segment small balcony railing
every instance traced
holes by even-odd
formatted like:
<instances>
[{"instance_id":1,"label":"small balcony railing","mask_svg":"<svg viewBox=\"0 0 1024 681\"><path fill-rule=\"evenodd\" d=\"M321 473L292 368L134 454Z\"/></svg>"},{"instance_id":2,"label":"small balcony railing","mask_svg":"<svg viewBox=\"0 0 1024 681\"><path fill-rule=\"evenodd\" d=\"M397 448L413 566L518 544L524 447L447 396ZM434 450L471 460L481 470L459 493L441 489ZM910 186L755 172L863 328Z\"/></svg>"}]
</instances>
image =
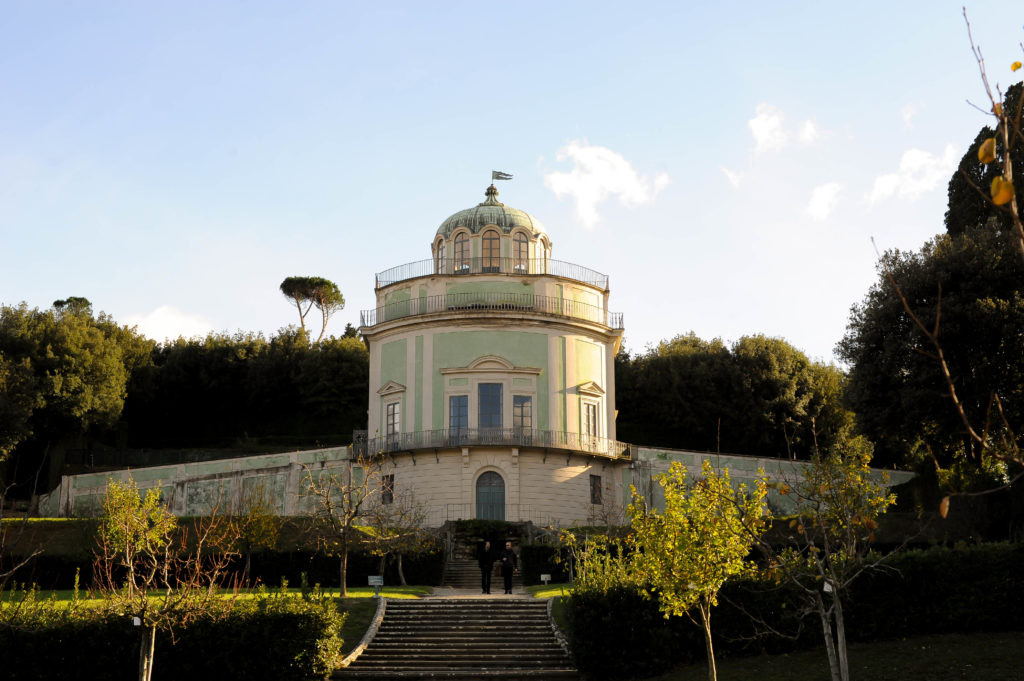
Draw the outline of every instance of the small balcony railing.
<instances>
[{"instance_id":1,"label":"small balcony railing","mask_svg":"<svg viewBox=\"0 0 1024 681\"><path fill-rule=\"evenodd\" d=\"M501 274L515 276L548 275L572 280L597 287L603 290L608 290L608 276L585 267L561 261L546 259L526 259L502 257L477 257L473 258L424 260L394 267L376 275L376 287L380 288L413 278L436 275L457 276L479 274Z\"/></svg>"},{"instance_id":2,"label":"small balcony railing","mask_svg":"<svg viewBox=\"0 0 1024 681\"><path fill-rule=\"evenodd\" d=\"M586 321L617 329L623 329L623 313L609 312L598 306L561 298L539 296L529 293L454 293L399 301L371 310L365 310L360 312L360 326L371 327L381 323L412 316L457 311L498 311L527 312Z\"/></svg>"},{"instance_id":3,"label":"small balcony railing","mask_svg":"<svg viewBox=\"0 0 1024 681\"><path fill-rule=\"evenodd\" d=\"M570 432L516 428L464 428L434 430L402 433L356 441L353 445L358 456L368 456L426 449L457 448L472 446L502 446L553 449L590 454L612 458L630 458L630 444L605 438Z\"/></svg>"}]
</instances>

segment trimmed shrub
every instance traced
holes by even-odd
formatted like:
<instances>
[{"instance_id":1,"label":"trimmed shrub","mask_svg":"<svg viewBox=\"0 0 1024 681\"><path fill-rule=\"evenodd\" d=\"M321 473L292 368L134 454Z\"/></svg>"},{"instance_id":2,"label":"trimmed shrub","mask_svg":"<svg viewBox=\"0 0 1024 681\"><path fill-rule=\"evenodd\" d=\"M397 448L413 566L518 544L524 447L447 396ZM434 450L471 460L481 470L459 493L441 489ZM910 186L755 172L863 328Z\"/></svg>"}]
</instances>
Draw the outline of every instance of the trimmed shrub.
<instances>
[{"instance_id":1,"label":"trimmed shrub","mask_svg":"<svg viewBox=\"0 0 1024 681\"><path fill-rule=\"evenodd\" d=\"M889 639L928 634L1024 630L1024 544L985 544L976 546L909 551L891 556L883 568L862 574L843 604L848 641L864 641ZM699 627L684 617L663 618L655 601L630 588L622 588L603 593L575 593L567 599L566 608L570 641L578 667L593 679L638 678L658 674L685 662L703 663L705 658L703 635ZM801 625L797 615L802 603L794 586L753 579L729 581L720 592L718 607L713 610L712 625L716 654L729 655L784 652L823 645L821 628L815 613L810 613ZM768 634L753 618L760 619L793 638Z\"/></svg>"},{"instance_id":2,"label":"trimmed shrub","mask_svg":"<svg viewBox=\"0 0 1024 681\"><path fill-rule=\"evenodd\" d=\"M341 658L341 626L345 620L331 600L264 593L251 600L216 601L204 615L175 630L173 636L163 631L157 633L157 647L154 659L154 680L188 679L193 681L220 680L227 674L241 678L268 678L299 681L327 677ZM84 675L97 681L132 678L137 674L140 632L127 617L99 608L67 608L65 604L41 603L25 609L23 616L0 622L0 650L4 650L0 679L59 678L68 675Z\"/></svg>"}]
</instances>

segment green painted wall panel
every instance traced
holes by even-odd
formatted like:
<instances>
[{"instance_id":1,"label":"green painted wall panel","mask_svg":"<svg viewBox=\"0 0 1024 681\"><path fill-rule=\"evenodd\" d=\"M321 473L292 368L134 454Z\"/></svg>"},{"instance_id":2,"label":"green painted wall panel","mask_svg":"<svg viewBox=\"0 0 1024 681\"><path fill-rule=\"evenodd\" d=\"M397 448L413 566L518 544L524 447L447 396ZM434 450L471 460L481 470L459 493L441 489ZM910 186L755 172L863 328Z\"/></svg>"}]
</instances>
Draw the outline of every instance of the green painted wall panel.
<instances>
[{"instance_id":1,"label":"green painted wall panel","mask_svg":"<svg viewBox=\"0 0 1024 681\"><path fill-rule=\"evenodd\" d=\"M567 423L567 409L566 368L567 361L566 356L566 338L563 336L558 338L558 353L557 357L558 365L556 369L557 381L556 391L557 391L556 399L558 399L557 407L558 411L558 423L555 428L559 429L563 432L568 432Z\"/></svg>"},{"instance_id":2,"label":"green painted wall panel","mask_svg":"<svg viewBox=\"0 0 1024 681\"><path fill-rule=\"evenodd\" d=\"M424 337L420 335L415 337L415 388L414 392L415 398L414 430L420 433L423 429L423 386L425 377L424 372Z\"/></svg>"},{"instance_id":3,"label":"green painted wall panel","mask_svg":"<svg viewBox=\"0 0 1024 681\"><path fill-rule=\"evenodd\" d=\"M472 361L484 355L499 355L516 366L538 368L542 370L537 379L537 401L538 429L548 429L547 414L549 407L549 396L547 347L548 337L545 333L502 331L461 331L437 334L434 338L432 363L433 381L433 429L441 429L447 427L444 421L444 380L440 373L441 368L454 368L467 366Z\"/></svg>"},{"instance_id":4,"label":"green painted wall panel","mask_svg":"<svg viewBox=\"0 0 1024 681\"><path fill-rule=\"evenodd\" d=\"M587 381L594 381L604 388L603 373L602 348L596 344L580 339L575 340L575 379L577 384Z\"/></svg>"}]
</instances>

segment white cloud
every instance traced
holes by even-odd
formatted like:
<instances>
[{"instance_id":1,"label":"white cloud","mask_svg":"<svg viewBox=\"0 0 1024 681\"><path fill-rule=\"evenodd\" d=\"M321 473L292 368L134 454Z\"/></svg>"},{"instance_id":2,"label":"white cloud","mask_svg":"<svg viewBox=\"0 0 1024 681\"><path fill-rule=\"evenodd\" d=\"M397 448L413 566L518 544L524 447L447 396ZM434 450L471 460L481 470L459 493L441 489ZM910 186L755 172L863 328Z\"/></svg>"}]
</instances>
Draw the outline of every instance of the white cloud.
<instances>
[{"instance_id":1,"label":"white cloud","mask_svg":"<svg viewBox=\"0 0 1024 681\"><path fill-rule=\"evenodd\" d=\"M778 108L766 103L759 103L756 108L755 117L747 122L755 142L755 152L780 151L788 145L794 133L785 126L785 114ZM821 138L822 132L818 125L812 120L808 119L801 124L794 134L800 143L807 145L813 144Z\"/></svg>"},{"instance_id":2,"label":"white cloud","mask_svg":"<svg viewBox=\"0 0 1024 681\"><path fill-rule=\"evenodd\" d=\"M812 192L811 197L805 211L808 215L817 220L824 220L831 214L837 203L842 187L840 183L832 182L816 187Z\"/></svg>"},{"instance_id":3,"label":"white cloud","mask_svg":"<svg viewBox=\"0 0 1024 681\"><path fill-rule=\"evenodd\" d=\"M947 144L941 157L919 149L910 149L902 154L897 172L883 175L876 178L872 190L866 197L868 203L873 204L880 200L896 195L900 198L915 200L924 194L945 184L959 161L957 150L953 145Z\"/></svg>"},{"instance_id":4,"label":"white cloud","mask_svg":"<svg viewBox=\"0 0 1024 681\"><path fill-rule=\"evenodd\" d=\"M762 103L757 105L755 117L747 122L756 143L756 151L775 150L780 150L785 147L788 141L789 135L784 128L784 117L782 111L767 103Z\"/></svg>"},{"instance_id":5,"label":"white cloud","mask_svg":"<svg viewBox=\"0 0 1024 681\"><path fill-rule=\"evenodd\" d=\"M724 167L720 167L721 171L725 174L730 183L734 188L738 188L741 182L743 176L742 173L736 172Z\"/></svg>"},{"instance_id":6,"label":"white cloud","mask_svg":"<svg viewBox=\"0 0 1024 681\"><path fill-rule=\"evenodd\" d=\"M906 104L901 111L901 116L905 127L910 128L912 125L912 120L917 112L916 106L912 104Z\"/></svg>"},{"instance_id":7,"label":"white cloud","mask_svg":"<svg viewBox=\"0 0 1024 681\"><path fill-rule=\"evenodd\" d=\"M148 337L161 342L167 339L175 339L181 336L188 338L195 336L204 336L212 330L213 324L204 318L187 314L171 306L163 305L144 315L130 315L122 322L129 326L137 326L139 332Z\"/></svg>"},{"instance_id":8,"label":"white cloud","mask_svg":"<svg viewBox=\"0 0 1024 681\"><path fill-rule=\"evenodd\" d=\"M799 132L799 138L800 142L806 145L812 144L820 138L821 132L816 124L811 120L807 120L802 125Z\"/></svg>"},{"instance_id":9,"label":"white cloud","mask_svg":"<svg viewBox=\"0 0 1024 681\"><path fill-rule=\"evenodd\" d=\"M623 205L631 206L649 203L670 182L667 173L659 173L652 180L637 173L632 164L619 154L607 148L589 144L585 141L574 140L558 151L557 161L571 160L575 166L569 172L551 172L544 176L545 185L560 199L564 196L572 197L576 203L575 213L578 220L586 227L593 227L600 219L597 209L598 204L614 197Z\"/></svg>"}]
</instances>

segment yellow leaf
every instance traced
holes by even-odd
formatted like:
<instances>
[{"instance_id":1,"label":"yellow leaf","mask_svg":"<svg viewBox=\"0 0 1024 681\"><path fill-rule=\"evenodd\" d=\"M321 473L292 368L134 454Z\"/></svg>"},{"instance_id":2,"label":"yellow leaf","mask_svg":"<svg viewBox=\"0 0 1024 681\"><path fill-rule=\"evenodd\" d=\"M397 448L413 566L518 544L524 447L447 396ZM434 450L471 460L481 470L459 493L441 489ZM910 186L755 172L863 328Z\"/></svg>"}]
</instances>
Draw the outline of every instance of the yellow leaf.
<instances>
[{"instance_id":1,"label":"yellow leaf","mask_svg":"<svg viewBox=\"0 0 1024 681\"><path fill-rule=\"evenodd\" d=\"M978 152L978 158L981 163L988 164L995 160L996 156L996 141L994 137L985 140L980 146Z\"/></svg>"},{"instance_id":2,"label":"yellow leaf","mask_svg":"<svg viewBox=\"0 0 1024 681\"><path fill-rule=\"evenodd\" d=\"M1003 108L1001 103L995 103L992 109L993 113L997 116L1001 116L1003 112Z\"/></svg>"},{"instance_id":3,"label":"yellow leaf","mask_svg":"<svg viewBox=\"0 0 1024 681\"><path fill-rule=\"evenodd\" d=\"M790 492L790 488L787 484L783 484L779 489L780 496L781 495L788 495Z\"/></svg>"},{"instance_id":4,"label":"yellow leaf","mask_svg":"<svg viewBox=\"0 0 1024 681\"><path fill-rule=\"evenodd\" d=\"M1015 72L1016 71L1022 68L1022 64L1020 61L1016 61L1011 64L1011 70Z\"/></svg>"},{"instance_id":5,"label":"yellow leaf","mask_svg":"<svg viewBox=\"0 0 1024 681\"><path fill-rule=\"evenodd\" d=\"M797 522L798 521L794 518L789 522L789 526L790 528L794 528L796 526Z\"/></svg>"},{"instance_id":6,"label":"yellow leaf","mask_svg":"<svg viewBox=\"0 0 1024 681\"><path fill-rule=\"evenodd\" d=\"M1014 196L1014 186L1002 176L998 176L993 179L990 187L990 191L993 203L996 205L1003 205L1010 202Z\"/></svg>"},{"instance_id":7,"label":"yellow leaf","mask_svg":"<svg viewBox=\"0 0 1024 681\"><path fill-rule=\"evenodd\" d=\"M946 518L948 513L950 499L948 495L941 500L939 508L939 513L942 518Z\"/></svg>"}]
</instances>

